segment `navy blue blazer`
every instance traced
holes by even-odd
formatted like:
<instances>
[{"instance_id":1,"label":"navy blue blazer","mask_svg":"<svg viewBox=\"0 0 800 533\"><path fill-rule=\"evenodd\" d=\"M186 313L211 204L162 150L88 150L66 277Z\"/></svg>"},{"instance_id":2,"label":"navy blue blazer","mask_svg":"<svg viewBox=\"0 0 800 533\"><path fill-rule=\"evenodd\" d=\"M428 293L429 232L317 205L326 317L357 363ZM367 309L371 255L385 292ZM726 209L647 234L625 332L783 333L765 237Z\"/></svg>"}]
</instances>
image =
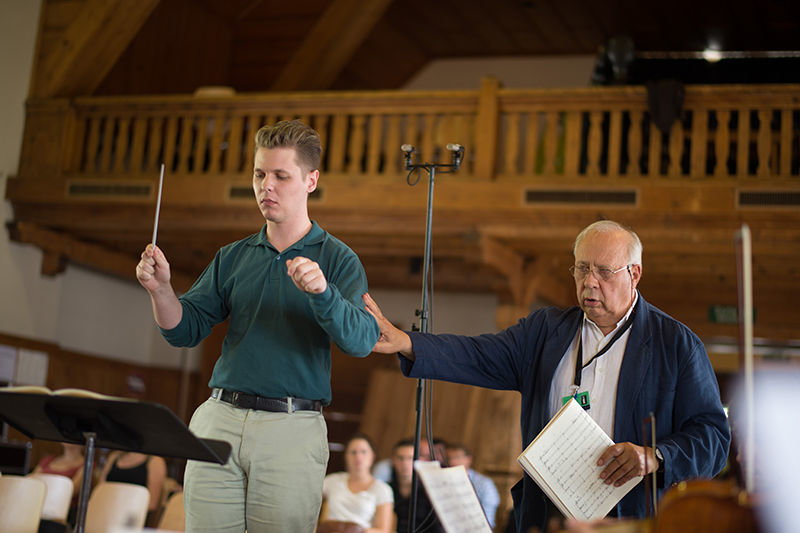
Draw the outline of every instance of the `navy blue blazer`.
<instances>
[{"instance_id":1,"label":"navy blue blazer","mask_svg":"<svg viewBox=\"0 0 800 533\"><path fill-rule=\"evenodd\" d=\"M730 429L721 404L717 380L702 342L689 328L648 303L640 294L620 373L616 402L614 433L614 441L640 444L642 421L653 411L656 419L657 446L664 458L664 472L659 481L659 494L674 483L691 478L710 478L716 475L726 463L730 441ZM566 309L546 308L534 312L500 333L471 337L465 336L410 333L416 361L400 358L402 372L409 377L435 379L501 390L515 390L521 393L522 450L534 439L549 420L549 393L555 370L581 325L583 312L578 306ZM531 527L544 528L549 502L534 481L526 476L512 490L518 531L526 531ZM645 484L640 483L617 506L617 516L644 517L646 512Z\"/></svg>"}]
</instances>

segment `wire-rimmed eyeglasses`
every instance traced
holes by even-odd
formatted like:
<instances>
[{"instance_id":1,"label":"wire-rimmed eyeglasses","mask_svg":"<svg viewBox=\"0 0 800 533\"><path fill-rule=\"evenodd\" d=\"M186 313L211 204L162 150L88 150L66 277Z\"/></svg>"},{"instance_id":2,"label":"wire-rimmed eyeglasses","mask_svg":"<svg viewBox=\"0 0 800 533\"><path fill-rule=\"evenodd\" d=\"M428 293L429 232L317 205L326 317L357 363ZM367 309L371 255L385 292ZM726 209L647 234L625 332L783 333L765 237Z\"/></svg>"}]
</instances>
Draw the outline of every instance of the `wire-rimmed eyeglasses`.
<instances>
[{"instance_id":1,"label":"wire-rimmed eyeglasses","mask_svg":"<svg viewBox=\"0 0 800 533\"><path fill-rule=\"evenodd\" d=\"M604 267L591 267L587 265L574 265L568 268L569 270L576 280L581 280L587 277L590 272L594 272L595 277L604 281L609 281L618 273L627 269L629 270L632 264L627 264L615 269Z\"/></svg>"}]
</instances>

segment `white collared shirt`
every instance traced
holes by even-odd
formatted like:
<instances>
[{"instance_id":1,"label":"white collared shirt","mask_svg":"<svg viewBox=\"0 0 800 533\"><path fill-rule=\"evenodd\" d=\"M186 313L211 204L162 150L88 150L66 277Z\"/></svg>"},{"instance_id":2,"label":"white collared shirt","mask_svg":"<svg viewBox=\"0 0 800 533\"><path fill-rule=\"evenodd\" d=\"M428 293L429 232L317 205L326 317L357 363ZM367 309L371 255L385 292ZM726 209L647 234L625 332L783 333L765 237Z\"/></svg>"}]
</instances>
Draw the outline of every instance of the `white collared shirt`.
<instances>
[{"instance_id":1,"label":"white collared shirt","mask_svg":"<svg viewBox=\"0 0 800 533\"><path fill-rule=\"evenodd\" d=\"M582 370L580 392L589 391L590 407L588 413L613 440L616 397L620 370L631 329L629 327L605 354L595 359ZM610 341L618 330L627 320L638 302L638 291L636 291L633 303L624 316L618 321L614 330L604 336L598 326L584 314L582 326L563 356L554 374L549 397L551 418L562 407L562 397L573 394L578 345L578 334L582 335L584 365Z\"/></svg>"}]
</instances>

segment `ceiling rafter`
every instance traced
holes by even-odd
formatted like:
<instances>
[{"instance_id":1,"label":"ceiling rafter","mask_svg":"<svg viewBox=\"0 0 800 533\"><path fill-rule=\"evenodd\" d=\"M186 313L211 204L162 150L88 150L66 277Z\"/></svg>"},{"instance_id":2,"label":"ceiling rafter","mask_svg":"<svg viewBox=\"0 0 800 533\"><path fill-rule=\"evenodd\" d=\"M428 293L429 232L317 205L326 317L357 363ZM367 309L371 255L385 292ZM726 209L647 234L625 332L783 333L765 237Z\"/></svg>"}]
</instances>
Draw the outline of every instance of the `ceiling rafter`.
<instances>
[{"instance_id":1,"label":"ceiling rafter","mask_svg":"<svg viewBox=\"0 0 800 533\"><path fill-rule=\"evenodd\" d=\"M76 17L62 32L57 42L51 48L41 51L40 66L36 68L37 76L34 80L32 94L41 98L85 95L93 92L103 80L158 4L160 0L139 0L132 2L125 0L85 0Z\"/></svg>"},{"instance_id":2,"label":"ceiling rafter","mask_svg":"<svg viewBox=\"0 0 800 533\"><path fill-rule=\"evenodd\" d=\"M131 280L135 279L135 272L136 258L124 253L113 251L101 245L92 244L80 241L65 234L50 230L31 223L19 222L8 225L9 235L13 241L34 245L41 249L43 253L42 274L51 276L64 272L67 261L90 267L111 275ZM173 286L179 290L185 290L190 287L193 279L181 273L172 271L172 278Z\"/></svg>"},{"instance_id":3,"label":"ceiling rafter","mask_svg":"<svg viewBox=\"0 0 800 533\"><path fill-rule=\"evenodd\" d=\"M359 0L334 0L325 11L272 85L273 90L282 91L320 89L329 88L383 15L392 0L374 0L365 3Z\"/></svg>"}]
</instances>

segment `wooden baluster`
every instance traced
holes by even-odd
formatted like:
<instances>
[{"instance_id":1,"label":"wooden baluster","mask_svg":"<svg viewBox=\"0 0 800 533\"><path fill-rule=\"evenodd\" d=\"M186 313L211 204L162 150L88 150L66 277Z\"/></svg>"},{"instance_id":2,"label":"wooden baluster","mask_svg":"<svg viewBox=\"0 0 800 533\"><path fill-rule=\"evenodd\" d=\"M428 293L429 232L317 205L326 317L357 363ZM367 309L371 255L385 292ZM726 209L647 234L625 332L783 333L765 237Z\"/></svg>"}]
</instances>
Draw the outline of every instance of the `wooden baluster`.
<instances>
[{"instance_id":1,"label":"wooden baluster","mask_svg":"<svg viewBox=\"0 0 800 533\"><path fill-rule=\"evenodd\" d=\"M736 175L743 178L749 174L749 170L748 166L749 162L750 136L750 111L747 109L739 109L738 114L737 147L737 154Z\"/></svg>"},{"instance_id":2,"label":"wooden baluster","mask_svg":"<svg viewBox=\"0 0 800 533\"><path fill-rule=\"evenodd\" d=\"M608 140L607 169L606 174L610 176L620 176L620 161L622 153L622 126L623 110L612 110L610 113L609 136Z\"/></svg>"},{"instance_id":3,"label":"wooden baluster","mask_svg":"<svg viewBox=\"0 0 800 533\"><path fill-rule=\"evenodd\" d=\"M208 145L208 130L212 123L212 117L198 114L196 118L195 123L195 136L192 157L192 168L191 173L195 175L203 174L207 172L205 161Z\"/></svg>"},{"instance_id":4,"label":"wooden baluster","mask_svg":"<svg viewBox=\"0 0 800 533\"><path fill-rule=\"evenodd\" d=\"M213 122L213 133L208 148L210 155L210 160L207 172L216 174L221 172L220 161L222 150L223 139L226 133L226 125L229 125L228 121L222 112L218 112L214 115Z\"/></svg>"},{"instance_id":5,"label":"wooden baluster","mask_svg":"<svg viewBox=\"0 0 800 533\"><path fill-rule=\"evenodd\" d=\"M174 171L176 169L175 160L174 162L176 152L178 148L178 141L177 137L178 131L178 123L179 117L175 115L171 115L167 118L166 135L164 141L164 157L162 162L165 164L165 169Z\"/></svg>"},{"instance_id":6,"label":"wooden baluster","mask_svg":"<svg viewBox=\"0 0 800 533\"><path fill-rule=\"evenodd\" d=\"M435 159L434 146L434 138L433 134L435 130L436 115L432 114L427 114L422 117L422 129L421 152L424 159L429 162L433 162Z\"/></svg>"},{"instance_id":7,"label":"wooden baluster","mask_svg":"<svg viewBox=\"0 0 800 533\"><path fill-rule=\"evenodd\" d=\"M678 177L682 175L681 162L684 144L684 132L682 123L680 119L677 119L671 126L669 137L669 158L668 175L674 177Z\"/></svg>"},{"instance_id":8,"label":"wooden baluster","mask_svg":"<svg viewBox=\"0 0 800 533\"><path fill-rule=\"evenodd\" d=\"M533 176L535 172L536 155L539 138L539 112L534 110L527 112L525 130L525 141L522 173L527 176Z\"/></svg>"},{"instance_id":9,"label":"wooden baluster","mask_svg":"<svg viewBox=\"0 0 800 533\"><path fill-rule=\"evenodd\" d=\"M708 129L708 110L701 110L697 109L693 111L691 142L690 169L690 177L695 178L706 177L707 157Z\"/></svg>"},{"instance_id":10,"label":"wooden baluster","mask_svg":"<svg viewBox=\"0 0 800 533\"><path fill-rule=\"evenodd\" d=\"M769 166L771 151L772 134L771 127L771 110L758 110L759 124L759 129L757 137L757 144L758 162L757 175L760 177L767 177L770 173L770 166Z\"/></svg>"},{"instance_id":11,"label":"wooden baluster","mask_svg":"<svg viewBox=\"0 0 800 533\"><path fill-rule=\"evenodd\" d=\"M133 131L133 137L131 145L129 164L129 173L138 174L143 173L146 169L146 163L144 160L144 153L145 137L148 127L148 119L145 115L134 118Z\"/></svg>"},{"instance_id":12,"label":"wooden baluster","mask_svg":"<svg viewBox=\"0 0 800 533\"><path fill-rule=\"evenodd\" d=\"M188 165L190 154L192 148L193 126L195 117L191 116L184 116L182 119L182 125L179 145L178 150L178 173L183 174L188 174L189 170Z\"/></svg>"},{"instance_id":13,"label":"wooden baluster","mask_svg":"<svg viewBox=\"0 0 800 533\"><path fill-rule=\"evenodd\" d=\"M418 133L418 123L419 117L415 114L406 115L405 125L401 139L401 144L411 144L416 147L417 150L420 150ZM418 153L414 155L421 162L421 158L426 155Z\"/></svg>"},{"instance_id":14,"label":"wooden baluster","mask_svg":"<svg viewBox=\"0 0 800 533\"><path fill-rule=\"evenodd\" d=\"M254 161L255 151L255 140L256 134L262 125L261 116L257 114L252 114L247 117L247 123L248 127L247 132L247 136L243 139L244 145L244 159L242 162L243 171L250 173ZM265 122L270 125L274 122L270 120ZM271 119L273 117L267 117Z\"/></svg>"},{"instance_id":15,"label":"wooden baluster","mask_svg":"<svg viewBox=\"0 0 800 533\"><path fill-rule=\"evenodd\" d=\"M85 148L83 168L84 172L92 174L98 172L98 155L101 125L101 118L97 116L92 116L89 120L89 134Z\"/></svg>"},{"instance_id":16,"label":"wooden baluster","mask_svg":"<svg viewBox=\"0 0 800 533\"><path fill-rule=\"evenodd\" d=\"M596 176L600 175L600 159L602 147L602 118L603 113L600 111L593 111L588 114L590 119L587 152L588 156L587 173L588 176Z\"/></svg>"},{"instance_id":17,"label":"wooden baluster","mask_svg":"<svg viewBox=\"0 0 800 533\"><path fill-rule=\"evenodd\" d=\"M717 111L717 120L718 124L715 136L716 165L714 171L716 177L728 176L728 167L727 163L730 156L730 111L727 110Z\"/></svg>"},{"instance_id":18,"label":"wooden baluster","mask_svg":"<svg viewBox=\"0 0 800 533\"><path fill-rule=\"evenodd\" d=\"M455 137L453 133L453 115L449 114L445 114L439 116L436 122L434 137L434 147L440 151L443 151L448 143L455 143L464 144Z\"/></svg>"},{"instance_id":19,"label":"wooden baluster","mask_svg":"<svg viewBox=\"0 0 800 533\"><path fill-rule=\"evenodd\" d=\"M68 173L76 172L80 167L83 156L85 136L88 122L84 114L79 114L74 106L70 106L66 111L65 116L65 132L64 143L65 147L64 162L64 171Z\"/></svg>"},{"instance_id":20,"label":"wooden baluster","mask_svg":"<svg viewBox=\"0 0 800 533\"><path fill-rule=\"evenodd\" d=\"M565 160L565 176L572 177L578 176L580 170L582 118L583 112L576 110L566 111L566 131L564 156Z\"/></svg>"},{"instance_id":21,"label":"wooden baluster","mask_svg":"<svg viewBox=\"0 0 800 533\"><path fill-rule=\"evenodd\" d=\"M512 176L519 175L518 161L519 159L520 135L520 112L515 112L506 114L507 119L505 141L504 175Z\"/></svg>"},{"instance_id":22,"label":"wooden baluster","mask_svg":"<svg viewBox=\"0 0 800 533\"><path fill-rule=\"evenodd\" d=\"M462 144L469 150L461 164L461 169L458 171L462 176L473 172L472 164L475 160L475 115L468 115L460 113L453 118L453 138L457 143Z\"/></svg>"},{"instance_id":23,"label":"wooden baluster","mask_svg":"<svg viewBox=\"0 0 800 533\"><path fill-rule=\"evenodd\" d=\"M380 161L380 157L384 150L384 148L381 143L383 137L384 115L378 114L372 114L369 119L369 136L368 145L367 172L369 176L373 177L378 175Z\"/></svg>"},{"instance_id":24,"label":"wooden baluster","mask_svg":"<svg viewBox=\"0 0 800 533\"><path fill-rule=\"evenodd\" d=\"M333 125L331 135L331 146L329 156L329 172L341 173L344 169L344 161L346 146L348 122L349 117L344 114L336 114L333 118Z\"/></svg>"},{"instance_id":25,"label":"wooden baluster","mask_svg":"<svg viewBox=\"0 0 800 533\"><path fill-rule=\"evenodd\" d=\"M103 141L101 146L100 163L99 173L106 173L110 171L111 157L113 150L112 148L114 140L114 130L116 126L116 118L110 115L106 115L104 122Z\"/></svg>"},{"instance_id":26,"label":"wooden baluster","mask_svg":"<svg viewBox=\"0 0 800 533\"><path fill-rule=\"evenodd\" d=\"M324 167L324 160L328 147L328 127L330 116L326 114L322 115L316 115L314 118L314 126L313 126L320 136L320 141L322 148L322 155L323 159L320 164ZM319 168L322 171L327 169Z\"/></svg>"},{"instance_id":27,"label":"wooden baluster","mask_svg":"<svg viewBox=\"0 0 800 533\"><path fill-rule=\"evenodd\" d=\"M159 158L162 152L162 143L163 129L165 125L165 117L161 116L151 116L149 123L149 128L147 138L147 159L144 170L146 172L152 171L159 167L162 162Z\"/></svg>"},{"instance_id":28,"label":"wooden baluster","mask_svg":"<svg viewBox=\"0 0 800 533\"><path fill-rule=\"evenodd\" d=\"M659 176L662 174L661 169L661 160L663 144L663 135L657 127L651 117L650 126L649 146L648 151L648 170L647 174L652 177Z\"/></svg>"},{"instance_id":29,"label":"wooden baluster","mask_svg":"<svg viewBox=\"0 0 800 533\"><path fill-rule=\"evenodd\" d=\"M400 145L404 143L400 139L400 121L401 117L398 115L391 115L388 117L387 134L385 148L385 165L383 171L383 175L394 175L401 171L400 165L401 159Z\"/></svg>"},{"instance_id":30,"label":"wooden baluster","mask_svg":"<svg viewBox=\"0 0 800 533\"><path fill-rule=\"evenodd\" d=\"M788 109L781 110L781 127L779 151L780 155L780 161L778 173L784 177L789 177L791 174L792 137L792 110Z\"/></svg>"},{"instance_id":31,"label":"wooden baluster","mask_svg":"<svg viewBox=\"0 0 800 533\"><path fill-rule=\"evenodd\" d=\"M125 164L129 151L130 129L131 118L126 116L120 120L115 143L113 167L113 173L118 174L126 172Z\"/></svg>"},{"instance_id":32,"label":"wooden baluster","mask_svg":"<svg viewBox=\"0 0 800 533\"><path fill-rule=\"evenodd\" d=\"M358 114L353 117L352 122L352 127L348 149L348 161L347 170L348 174L353 175L362 174L362 160L365 149L364 143L366 138L365 131L366 117L362 114Z\"/></svg>"},{"instance_id":33,"label":"wooden baluster","mask_svg":"<svg viewBox=\"0 0 800 533\"><path fill-rule=\"evenodd\" d=\"M242 160L244 149L242 145L243 139L244 117L238 114L230 117L230 129L227 141L227 148L225 152L224 169L224 173L235 174L241 173L245 167Z\"/></svg>"},{"instance_id":34,"label":"wooden baluster","mask_svg":"<svg viewBox=\"0 0 800 533\"><path fill-rule=\"evenodd\" d=\"M544 175L551 176L555 174L555 162L557 154L558 118L558 112L551 111L546 113L545 154Z\"/></svg>"},{"instance_id":35,"label":"wooden baluster","mask_svg":"<svg viewBox=\"0 0 800 533\"><path fill-rule=\"evenodd\" d=\"M635 110L629 113L630 120L630 124L628 142L628 166L625 173L630 176L641 176L642 141L642 127L643 111Z\"/></svg>"}]
</instances>

